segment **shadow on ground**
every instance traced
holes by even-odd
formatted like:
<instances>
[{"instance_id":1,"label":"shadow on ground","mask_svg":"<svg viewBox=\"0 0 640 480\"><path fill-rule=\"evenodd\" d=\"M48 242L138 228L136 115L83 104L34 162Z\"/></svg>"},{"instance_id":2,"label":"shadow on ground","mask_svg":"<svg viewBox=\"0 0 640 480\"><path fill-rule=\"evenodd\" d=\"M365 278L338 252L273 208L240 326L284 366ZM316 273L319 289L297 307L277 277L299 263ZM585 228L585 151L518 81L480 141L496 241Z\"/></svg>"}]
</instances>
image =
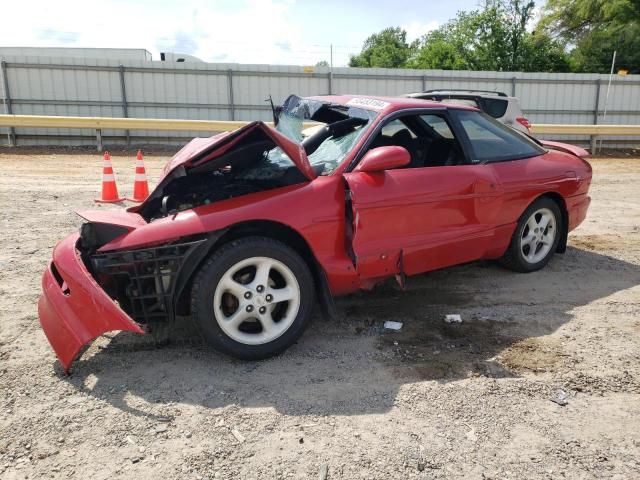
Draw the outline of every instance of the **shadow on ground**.
<instances>
[{"instance_id":1,"label":"shadow on ground","mask_svg":"<svg viewBox=\"0 0 640 480\"><path fill-rule=\"evenodd\" d=\"M570 248L565 255L555 257L543 271L525 275L507 271L492 263L475 263L409 279L407 291L402 292L389 284L371 292L355 294L337 301L341 319L330 323L318 318L298 343L279 357L261 362L237 361L211 351L187 328L168 347L154 348L145 337L122 333L115 335L107 345L96 352L93 348L74 365L72 375L65 378L79 390L136 415L153 416L150 412L170 403L185 403L214 408L236 405L243 407L273 407L284 414L362 414L388 411L393 406L399 387L417 381L434 380L442 383L480 375L499 379L518 375L522 370L551 371L565 360L558 345L539 338L554 332L575 317L575 309L640 283L640 266L592 251ZM464 323L451 325L442 322L444 313L463 313ZM401 332L384 331L382 325L385 320L397 320L405 323Z\"/></svg>"}]
</instances>

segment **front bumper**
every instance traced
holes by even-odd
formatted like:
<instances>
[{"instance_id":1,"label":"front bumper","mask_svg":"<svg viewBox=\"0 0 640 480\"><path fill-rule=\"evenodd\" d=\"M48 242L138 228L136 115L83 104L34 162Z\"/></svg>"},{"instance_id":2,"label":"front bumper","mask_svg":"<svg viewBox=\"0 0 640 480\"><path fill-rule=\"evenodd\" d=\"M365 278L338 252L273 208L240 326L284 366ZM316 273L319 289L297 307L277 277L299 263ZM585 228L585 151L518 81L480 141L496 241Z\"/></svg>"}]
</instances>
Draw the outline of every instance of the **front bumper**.
<instances>
[{"instance_id":1,"label":"front bumper","mask_svg":"<svg viewBox=\"0 0 640 480\"><path fill-rule=\"evenodd\" d=\"M83 263L76 247L79 238L79 234L72 234L57 245L53 253L53 259L44 273L42 279L42 294L38 303L38 312L41 325L53 349L66 372L84 345L105 332L117 330L127 330L142 334L146 332L139 324L132 320L100 286L94 279Z\"/></svg>"}]
</instances>

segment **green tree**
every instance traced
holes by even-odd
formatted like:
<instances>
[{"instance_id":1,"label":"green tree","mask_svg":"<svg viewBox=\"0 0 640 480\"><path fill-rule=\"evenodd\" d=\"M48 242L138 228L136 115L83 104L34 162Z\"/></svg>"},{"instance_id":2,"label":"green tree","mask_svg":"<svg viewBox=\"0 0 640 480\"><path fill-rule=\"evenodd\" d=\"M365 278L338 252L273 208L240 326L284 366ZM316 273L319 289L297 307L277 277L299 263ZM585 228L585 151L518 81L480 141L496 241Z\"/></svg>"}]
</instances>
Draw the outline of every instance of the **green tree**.
<instances>
[{"instance_id":1,"label":"green tree","mask_svg":"<svg viewBox=\"0 0 640 480\"><path fill-rule=\"evenodd\" d=\"M317 67L328 67L330 66L328 61L324 60L320 60L322 61L318 61L315 65Z\"/></svg>"},{"instance_id":2,"label":"green tree","mask_svg":"<svg viewBox=\"0 0 640 480\"><path fill-rule=\"evenodd\" d=\"M569 67L568 58L561 43L553 39L545 32L530 32L526 29L533 15L534 2L529 0L487 0L483 9L469 12L459 12L455 18L435 31L426 35L418 42L417 49L407 65L414 68L462 69L508 71L567 71Z\"/></svg>"},{"instance_id":3,"label":"green tree","mask_svg":"<svg viewBox=\"0 0 640 480\"><path fill-rule=\"evenodd\" d=\"M462 70L471 69L471 63L465 54L464 50L460 45L453 42L445 30L436 30L424 36L414 54L407 64L408 68L427 69Z\"/></svg>"},{"instance_id":4,"label":"green tree","mask_svg":"<svg viewBox=\"0 0 640 480\"><path fill-rule=\"evenodd\" d=\"M561 43L553 39L544 32L534 32L527 35L524 45L525 52L521 61L520 70L527 72L567 72L571 71L571 65L569 56Z\"/></svg>"},{"instance_id":5,"label":"green tree","mask_svg":"<svg viewBox=\"0 0 640 480\"><path fill-rule=\"evenodd\" d=\"M453 70L466 69L475 69L477 62L471 52L471 45L477 41L475 35L480 18L479 12L459 12L456 18L439 28L423 36L417 43L414 53L408 63L409 68L440 69L449 69Z\"/></svg>"},{"instance_id":6,"label":"green tree","mask_svg":"<svg viewBox=\"0 0 640 480\"><path fill-rule=\"evenodd\" d=\"M640 0L548 0L544 7L540 25L554 34L559 35L570 41L580 39L589 34L607 27L617 26L637 22L640 16Z\"/></svg>"},{"instance_id":7,"label":"green tree","mask_svg":"<svg viewBox=\"0 0 640 480\"><path fill-rule=\"evenodd\" d=\"M368 37L364 43L361 53L350 57L349 66L354 67L371 67L394 68L401 68L406 67L406 63L411 54L412 50L406 39L406 31L398 27L390 27Z\"/></svg>"},{"instance_id":8,"label":"green tree","mask_svg":"<svg viewBox=\"0 0 640 480\"><path fill-rule=\"evenodd\" d=\"M548 0L543 12L539 27L552 35L564 40L573 46L570 55L573 71L607 73L610 68L613 51L617 51L617 65L628 69L634 73L640 72L640 0Z\"/></svg>"}]
</instances>

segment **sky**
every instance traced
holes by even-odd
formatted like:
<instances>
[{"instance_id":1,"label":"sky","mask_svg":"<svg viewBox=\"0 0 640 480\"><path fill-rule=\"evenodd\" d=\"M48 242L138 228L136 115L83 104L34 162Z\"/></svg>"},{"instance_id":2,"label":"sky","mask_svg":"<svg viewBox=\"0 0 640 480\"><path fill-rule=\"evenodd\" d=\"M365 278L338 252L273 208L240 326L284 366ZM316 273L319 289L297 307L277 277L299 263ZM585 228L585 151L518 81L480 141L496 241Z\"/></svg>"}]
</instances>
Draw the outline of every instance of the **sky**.
<instances>
[{"instance_id":1,"label":"sky","mask_svg":"<svg viewBox=\"0 0 640 480\"><path fill-rule=\"evenodd\" d=\"M367 36L390 26L399 26L406 29L410 41L443 24L460 10L474 9L482 2L478 0L207 0L67 0L23 0L3 2L2 11L4 19L0 32L0 46L127 48L142 48L151 52L154 60L159 60L159 52L187 53L208 62L312 65L323 60L330 61L330 44L334 45L333 66L347 66L350 54L357 54Z\"/></svg>"}]
</instances>

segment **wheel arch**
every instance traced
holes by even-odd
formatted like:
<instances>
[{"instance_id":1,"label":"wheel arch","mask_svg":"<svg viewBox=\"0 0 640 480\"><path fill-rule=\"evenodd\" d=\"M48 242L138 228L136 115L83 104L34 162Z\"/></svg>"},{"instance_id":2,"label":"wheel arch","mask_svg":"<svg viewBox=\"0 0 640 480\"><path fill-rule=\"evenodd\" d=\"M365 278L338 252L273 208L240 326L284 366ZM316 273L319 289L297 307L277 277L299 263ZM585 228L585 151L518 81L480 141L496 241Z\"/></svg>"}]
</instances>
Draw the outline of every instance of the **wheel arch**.
<instances>
[{"instance_id":1,"label":"wheel arch","mask_svg":"<svg viewBox=\"0 0 640 480\"><path fill-rule=\"evenodd\" d=\"M212 252L231 241L250 236L259 236L273 239L281 242L296 251L306 263L310 270L317 287L320 305L325 316L333 317L335 308L324 269L317 260L311 248L305 238L296 230L285 224L270 220L251 220L238 223L225 228L222 233L211 246L208 252L194 270L188 282L177 296L176 303L176 313L180 315L186 315L190 313L190 299L193 280L197 272Z\"/></svg>"},{"instance_id":2,"label":"wheel arch","mask_svg":"<svg viewBox=\"0 0 640 480\"><path fill-rule=\"evenodd\" d=\"M567 247L568 233L568 213L565 200L563 196L557 192L553 191L550 191L536 197L529 205L530 205L542 198L549 198L557 204L561 213L562 227L561 235L556 250L557 253L565 253Z\"/></svg>"},{"instance_id":3,"label":"wheel arch","mask_svg":"<svg viewBox=\"0 0 640 480\"><path fill-rule=\"evenodd\" d=\"M308 243L300 233L288 225L280 222L269 220L251 220L238 223L228 227L225 232L216 242L213 247L217 248L231 241L248 236L260 236L274 239L282 242L295 250L299 253L308 264L310 260L316 261L315 257Z\"/></svg>"}]
</instances>

